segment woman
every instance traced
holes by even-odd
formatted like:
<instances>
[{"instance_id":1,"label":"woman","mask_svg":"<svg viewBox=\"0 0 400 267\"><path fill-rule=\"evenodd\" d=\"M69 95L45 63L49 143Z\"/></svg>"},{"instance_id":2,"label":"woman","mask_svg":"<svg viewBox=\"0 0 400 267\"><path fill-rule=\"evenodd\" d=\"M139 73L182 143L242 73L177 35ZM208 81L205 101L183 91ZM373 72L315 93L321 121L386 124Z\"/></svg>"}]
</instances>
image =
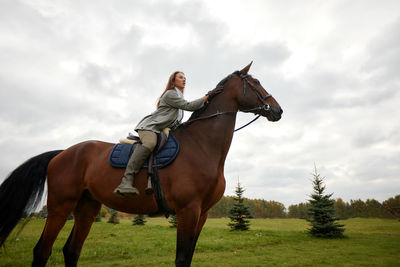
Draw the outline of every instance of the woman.
<instances>
[{"instance_id":1,"label":"woman","mask_svg":"<svg viewBox=\"0 0 400 267\"><path fill-rule=\"evenodd\" d=\"M137 131L142 144L137 145L127 165L126 170L121 183L114 191L115 194L123 196L135 197L139 195L139 191L133 185L135 176L140 170L145 160L149 157L156 145L157 141L157 134L165 128L174 128L180 123L183 118L183 110L194 111L200 109L208 99L208 95L191 102L186 101L183 97L184 90L186 83L184 72L176 71L170 76L165 90L161 95L157 104L157 109L151 114L143 118L138 124L134 130Z\"/></svg>"}]
</instances>

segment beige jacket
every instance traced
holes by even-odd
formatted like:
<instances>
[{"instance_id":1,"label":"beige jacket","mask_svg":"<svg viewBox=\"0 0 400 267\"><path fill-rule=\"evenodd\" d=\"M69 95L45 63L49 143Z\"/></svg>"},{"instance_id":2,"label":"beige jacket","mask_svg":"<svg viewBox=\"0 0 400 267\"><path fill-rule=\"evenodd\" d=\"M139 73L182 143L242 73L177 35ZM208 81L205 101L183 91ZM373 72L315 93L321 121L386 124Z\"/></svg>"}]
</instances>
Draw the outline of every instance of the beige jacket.
<instances>
[{"instance_id":1,"label":"beige jacket","mask_svg":"<svg viewBox=\"0 0 400 267\"><path fill-rule=\"evenodd\" d=\"M190 111L194 111L199 109L203 107L204 103L202 98L190 102L186 101L176 90L176 89L169 90L161 97L159 107L152 113L141 120L136 127L134 131L143 130L149 130L158 133L165 128L172 128L178 123L181 121L177 121L179 112L179 109L184 110Z\"/></svg>"}]
</instances>

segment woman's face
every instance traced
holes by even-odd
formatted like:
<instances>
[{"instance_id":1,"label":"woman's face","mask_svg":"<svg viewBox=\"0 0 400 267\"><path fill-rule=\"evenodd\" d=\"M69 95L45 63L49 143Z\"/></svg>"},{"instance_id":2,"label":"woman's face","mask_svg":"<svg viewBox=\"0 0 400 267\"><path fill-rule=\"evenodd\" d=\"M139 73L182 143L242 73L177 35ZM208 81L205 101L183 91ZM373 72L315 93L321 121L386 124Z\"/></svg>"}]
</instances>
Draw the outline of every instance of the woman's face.
<instances>
[{"instance_id":1,"label":"woman's face","mask_svg":"<svg viewBox=\"0 0 400 267\"><path fill-rule=\"evenodd\" d=\"M186 83L186 78L184 74L182 73L177 73L175 77L175 79L174 83L175 87L182 91L185 87Z\"/></svg>"}]
</instances>

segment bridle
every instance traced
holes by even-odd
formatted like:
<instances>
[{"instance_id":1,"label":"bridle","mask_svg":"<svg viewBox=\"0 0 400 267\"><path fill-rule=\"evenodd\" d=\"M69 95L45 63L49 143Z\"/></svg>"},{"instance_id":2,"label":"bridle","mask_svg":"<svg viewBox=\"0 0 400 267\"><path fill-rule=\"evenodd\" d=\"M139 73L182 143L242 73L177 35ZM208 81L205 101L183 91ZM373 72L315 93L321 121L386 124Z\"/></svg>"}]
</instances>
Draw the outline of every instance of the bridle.
<instances>
[{"instance_id":1,"label":"bridle","mask_svg":"<svg viewBox=\"0 0 400 267\"><path fill-rule=\"evenodd\" d=\"M260 92L259 92L254 84L247 79L250 75L246 74L247 75L241 74L239 76L243 81L243 96L245 96L246 92L247 84L250 85L251 89L253 89L261 103L263 103L263 105L252 109L246 110L240 110L243 112L250 112L260 110L264 110L268 111L270 110L270 106L269 104L265 104L264 106L264 101L269 98L273 96L267 93L264 97Z\"/></svg>"},{"instance_id":2,"label":"bridle","mask_svg":"<svg viewBox=\"0 0 400 267\"><path fill-rule=\"evenodd\" d=\"M253 90L260 101L262 105L251 109L243 110L238 110L246 113L249 112L255 112L261 110L270 111L271 108L269 104L264 104L264 101L273 96L268 93L264 96L259 92L254 84L247 79L251 75L245 74L241 74L238 70L230 75L222 81L222 85L218 84L216 88L221 89L217 94L223 91L224 84L230 77L234 75L238 75L242 79L243 83L243 96L247 95L246 94L247 84ZM206 116L190 119L183 124L189 124L195 121L208 119L227 114L236 114L238 111L217 111L216 113ZM240 130L249 125L258 119L262 115L258 115L257 117L252 120L248 123L234 130L235 132Z\"/></svg>"}]
</instances>

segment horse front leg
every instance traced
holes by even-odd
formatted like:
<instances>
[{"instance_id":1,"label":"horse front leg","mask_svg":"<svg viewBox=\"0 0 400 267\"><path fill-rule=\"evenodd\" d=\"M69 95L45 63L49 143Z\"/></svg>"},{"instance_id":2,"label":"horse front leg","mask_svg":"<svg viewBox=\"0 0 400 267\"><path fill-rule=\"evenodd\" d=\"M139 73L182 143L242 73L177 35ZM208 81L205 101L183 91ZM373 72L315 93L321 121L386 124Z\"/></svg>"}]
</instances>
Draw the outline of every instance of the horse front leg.
<instances>
[{"instance_id":1,"label":"horse front leg","mask_svg":"<svg viewBox=\"0 0 400 267\"><path fill-rule=\"evenodd\" d=\"M175 263L177 267L188 267L190 266L194 251L194 248L198 237L197 228L199 223L200 215L200 210L199 206L193 206L191 207L187 207L177 212L178 223L177 228L177 235L176 256Z\"/></svg>"},{"instance_id":2,"label":"horse front leg","mask_svg":"<svg viewBox=\"0 0 400 267\"><path fill-rule=\"evenodd\" d=\"M200 217L199 221L196 228L195 234L195 238L192 244L192 252L190 260L191 263L192 259L195 249L197 241L204 225L207 219L208 215L208 210L207 212L202 214Z\"/></svg>"}]
</instances>

